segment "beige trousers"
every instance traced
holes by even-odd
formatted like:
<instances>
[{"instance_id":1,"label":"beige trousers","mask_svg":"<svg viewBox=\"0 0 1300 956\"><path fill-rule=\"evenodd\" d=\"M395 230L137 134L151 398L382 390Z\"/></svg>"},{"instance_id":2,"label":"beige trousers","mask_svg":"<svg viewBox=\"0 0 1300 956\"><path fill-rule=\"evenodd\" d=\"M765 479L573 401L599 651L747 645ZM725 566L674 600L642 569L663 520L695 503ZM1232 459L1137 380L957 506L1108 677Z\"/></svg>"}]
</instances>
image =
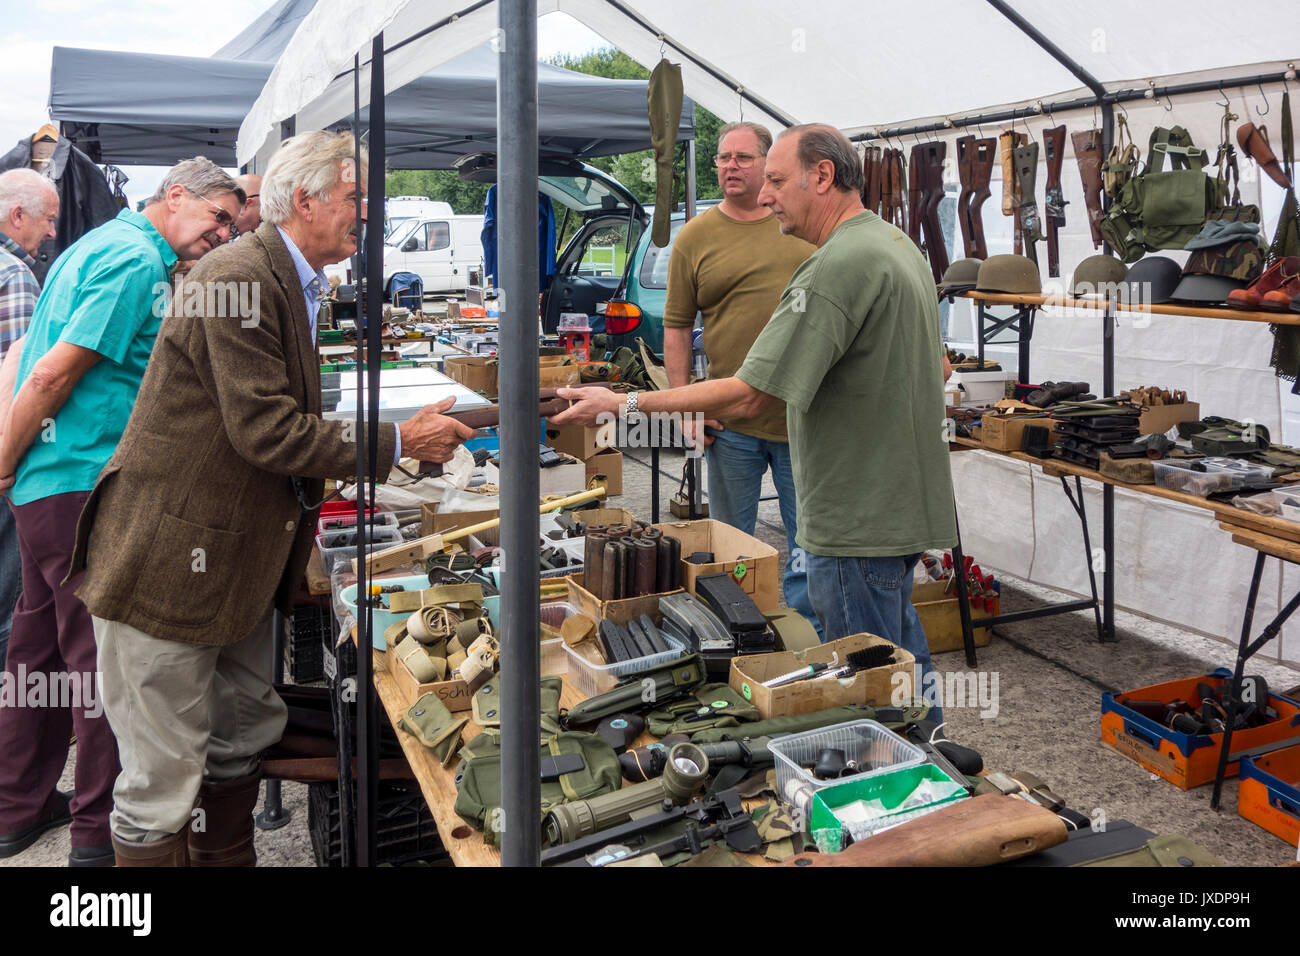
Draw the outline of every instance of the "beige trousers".
<instances>
[{"instance_id":1,"label":"beige trousers","mask_svg":"<svg viewBox=\"0 0 1300 956\"><path fill-rule=\"evenodd\" d=\"M155 638L129 625L93 617L104 710L118 743L121 770L114 787L110 829L119 839L130 842L153 842L190 826L203 779L227 780L255 772L261 751L280 740L287 720L287 707L272 686L273 614L269 614L241 640L225 647L202 646Z\"/></svg>"}]
</instances>

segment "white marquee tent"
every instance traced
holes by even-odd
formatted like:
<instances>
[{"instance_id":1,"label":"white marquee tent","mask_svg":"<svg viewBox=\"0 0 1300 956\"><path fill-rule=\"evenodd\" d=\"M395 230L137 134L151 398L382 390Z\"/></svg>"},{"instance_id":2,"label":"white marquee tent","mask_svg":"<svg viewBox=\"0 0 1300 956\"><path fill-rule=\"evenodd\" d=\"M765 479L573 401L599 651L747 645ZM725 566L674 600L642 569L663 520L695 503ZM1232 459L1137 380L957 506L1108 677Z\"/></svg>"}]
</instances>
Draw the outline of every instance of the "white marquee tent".
<instances>
[{"instance_id":1,"label":"white marquee tent","mask_svg":"<svg viewBox=\"0 0 1300 956\"><path fill-rule=\"evenodd\" d=\"M758 0L537 0L537 13L567 12L650 68L663 56L682 65L686 94L725 119L750 118L778 128L799 122L827 121L850 134L1093 96L1089 86L1019 28L995 1L925 0L903 5L870 0L823 0L809 5ZM1198 145L1214 150L1225 96L1239 118L1277 126L1282 84L1216 89L1165 98L1163 87L1202 81L1215 84L1258 74L1279 75L1300 60L1300 26L1276 4L1245 0L1227 6L1213 0L1103 0L1069 6L1044 0L1011 0L1009 6L1108 90L1152 90L1152 97L1124 104L1140 147L1153 125L1184 125ZM295 33L239 133L239 162L274 151L279 121L296 114L299 130L328 125L352 111L352 57L368 58L370 37L384 31L386 90L393 91L487 39L507 48L511 38L498 34L496 1L321 0ZM1203 510L1119 491L1116 495L1116 601L1122 608L1235 642L1255 553L1232 543ZM1188 389L1205 414L1250 415L1281 436L1285 402L1267 363L1271 340L1266 325L1159 316L1147 326L1121 315L1116 335L1116 386L1156 385ZM966 551L982 564L1074 593L1088 593L1077 523L1056 481L1030 467L980 451L952 456ZM1034 378L1101 381L1102 323L1046 311L1038 317L1032 349ZM1076 168L1070 155L1062 177L1070 207L1060 250L1065 276L1092 252ZM1269 561L1255 621L1266 621L1300 585L1300 569ZM1270 235L1282 195L1246 162L1243 199L1261 204ZM1086 107L1029 120L1030 133L1061 122L1074 131L1092 125L1097 114ZM1010 251L1009 221L999 216L995 197L983 209L991 249ZM1300 624L1294 622L1263 654L1300 664ZM1101 490L1084 484L1095 544L1100 540ZM963 310L955 312L954 338L961 341ZM989 122L981 131L990 136L1010 124ZM949 130L940 137L950 140L968 130Z\"/></svg>"}]
</instances>

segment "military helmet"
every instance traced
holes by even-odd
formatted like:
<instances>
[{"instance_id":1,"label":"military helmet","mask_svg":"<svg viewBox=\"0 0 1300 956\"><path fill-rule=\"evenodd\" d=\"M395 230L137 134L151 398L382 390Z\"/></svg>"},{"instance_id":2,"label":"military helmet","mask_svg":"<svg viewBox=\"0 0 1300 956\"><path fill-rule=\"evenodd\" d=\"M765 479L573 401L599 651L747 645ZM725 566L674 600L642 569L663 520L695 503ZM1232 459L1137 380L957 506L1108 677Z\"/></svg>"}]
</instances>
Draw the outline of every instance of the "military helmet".
<instances>
[{"instance_id":1,"label":"military helmet","mask_svg":"<svg viewBox=\"0 0 1300 956\"><path fill-rule=\"evenodd\" d=\"M1071 288L1071 295L1078 296L1106 294L1109 289L1122 283L1128 272L1127 266L1117 258L1106 254L1099 254L1087 258L1080 262L1074 271Z\"/></svg>"},{"instance_id":2,"label":"military helmet","mask_svg":"<svg viewBox=\"0 0 1300 956\"><path fill-rule=\"evenodd\" d=\"M938 285L939 291L948 294L954 294L969 291L976 288L979 271L983 261L976 258L963 258L952 263L944 273Z\"/></svg>"},{"instance_id":3,"label":"military helmet","mask_svg":"<svg viewBox=\"0 0 1300 956\"><path fill-rule=\"evenodd\" d=\"M1029 294L1036 295L1041 293L1041 279L1037 265L1024 256L1005 254L990 257L979 267L976 287L979 291L1014 294Z\"/></svg>"},{"instance_id":4,"label":"military helmet","mask_svg":"<svg viewBox=\"0 0 1300 956\"><path fill-rule=\"evenodd\" d=\"M1166 256L1147 256L1130 266L1125 279L1126 294L1125 301L1132 305L1147 305L1167 303L1170 299L1181 278L1181 269L1177 262Z\"/></svg>"},{"instance_id":5,"label":"military helmet","mask_svg":"<svg viewBox=\"0 0 1300 956\"><path fill-rule=\"evenodd\" d=\"M1195 274L1191 275L1185 274L1169 298L1174 302L1215 306L1225 303L1230 292L1237 289L1245 289L1249 283L1245 281L1217 276Z\"/></svg>"}]
</instances>

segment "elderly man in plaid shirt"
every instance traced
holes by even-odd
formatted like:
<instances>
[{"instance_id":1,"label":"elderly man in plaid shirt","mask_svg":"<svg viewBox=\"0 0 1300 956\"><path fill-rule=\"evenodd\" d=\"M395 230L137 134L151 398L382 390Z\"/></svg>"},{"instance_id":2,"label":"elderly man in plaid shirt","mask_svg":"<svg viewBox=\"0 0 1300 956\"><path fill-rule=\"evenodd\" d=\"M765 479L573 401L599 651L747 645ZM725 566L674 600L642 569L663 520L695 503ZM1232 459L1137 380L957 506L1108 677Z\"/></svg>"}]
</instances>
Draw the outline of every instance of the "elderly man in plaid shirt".
<instances>
[{"instance_id":1,"label":"elderly man in plaid shirt","mask_svg":"<svg viewBox=\"0 0 1300 956\"><path fill-rule=\"evenodd\" d=\"M0 174L0 362L25 333L35 308L40 289L31 269L39 246L48 237L53 237L59 212L59 196L52 183L31 169L16 169ZM21 585L19 546L13 515L7 503L0 503L0 672L4 667L14 609ZM14 350L13 360L0 366L0 410L7 408L13 392L20 346ZM0 412L0 430L5 416Z\"/></svg>"}]
</instances>

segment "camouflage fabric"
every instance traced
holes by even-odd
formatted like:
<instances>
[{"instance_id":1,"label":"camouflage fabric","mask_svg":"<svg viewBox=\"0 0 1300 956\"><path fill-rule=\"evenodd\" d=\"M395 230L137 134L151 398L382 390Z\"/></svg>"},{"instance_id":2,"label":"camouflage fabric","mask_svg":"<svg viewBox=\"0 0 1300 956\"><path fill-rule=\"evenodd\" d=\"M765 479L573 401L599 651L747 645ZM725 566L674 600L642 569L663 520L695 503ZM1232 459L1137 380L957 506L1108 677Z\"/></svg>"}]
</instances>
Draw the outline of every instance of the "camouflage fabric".
<instances>
[{"instance_id":1,"label":"camouflage fabric","mask_svg":"<svg viewBox=\"0 0 1300 956\"><path fill-rule=\"evenodd\" d=\"M1262 273L1264 267L1265 251L1258 240L1245 239L1206 249L1199 249L1191 254L1183 270L1184 275L1201 274L1252 282Z\"/></svg>"}]
</instances>

